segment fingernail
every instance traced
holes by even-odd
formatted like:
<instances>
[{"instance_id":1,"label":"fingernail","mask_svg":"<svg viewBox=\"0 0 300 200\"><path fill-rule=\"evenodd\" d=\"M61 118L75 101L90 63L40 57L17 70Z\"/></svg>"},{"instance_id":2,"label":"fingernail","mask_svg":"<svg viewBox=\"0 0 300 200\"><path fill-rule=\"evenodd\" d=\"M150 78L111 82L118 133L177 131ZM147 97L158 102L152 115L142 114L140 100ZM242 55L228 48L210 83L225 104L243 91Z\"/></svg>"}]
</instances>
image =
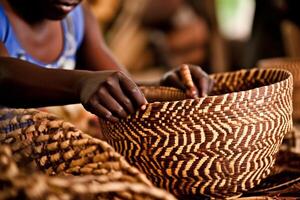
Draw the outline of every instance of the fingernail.
<instances>
[{"instance_id":1,"label":"fingernail","mask_svg":"<svg viewBox=\"0 0 300 200\"><path fill-rule=\"evenodd\" d=\"M122 108L120 110L119 108L119 113L120 117L124 117L123 118L127 117L127 115L126 111Z\"/></svg>"},{"instance_id":2,"label":"fingernail","mask_svg":"<svg viewBox=\"0 0 300 200\"><path fill-rule=\"evenodd\" d=\"M203 97L207 95L207 92L203 91L202 90L201 95Z\"/></svg>"},{"instance_id":3,"label":"fingernail","mask_svg":"<svg viewBox=\"0 0 300 200\"><path fill-rule=\"evenodd\" d=\"M108 120L112 123L116 123L120 120L117 118L111 118Z\"/></svg>"},{"instance_id":4,"label":"fingernail","mask_svg":"<svg viewBox=\"0 0 300 200\"><path fill-rule=\"evenodd\" d=\"M146 109L146 105L145 104L141 106L141 110L145 110Z\"/></svg>"},{"instance_id":5,"label":"fingernail","mask_svg":"<svg viewBox=\"0 0 300 200\"><path fill-rule=\"evenodd\" d=\"M107 113L105 116L106 119L108 119L113 115L111 113Z\"/></svg>"}]
</instances>

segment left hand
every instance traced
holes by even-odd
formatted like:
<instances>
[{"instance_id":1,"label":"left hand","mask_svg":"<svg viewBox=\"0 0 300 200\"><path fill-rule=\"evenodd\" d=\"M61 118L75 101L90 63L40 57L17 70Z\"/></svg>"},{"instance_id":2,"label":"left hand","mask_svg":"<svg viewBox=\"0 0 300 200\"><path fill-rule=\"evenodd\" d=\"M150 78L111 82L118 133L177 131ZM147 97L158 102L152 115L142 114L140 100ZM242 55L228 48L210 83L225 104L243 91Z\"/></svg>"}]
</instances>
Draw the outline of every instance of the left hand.
<instances>
[{"instance_id":1,"label":"left hand","mask_svg":"<svg viewBox=\"0 0 300 200\"><path fill-rule=\"evenodd\" d=\"M201 67L193 65L189 65L189 67L192 77L194 84L196 87L198 96L200 97L207 96L210 92L212 89L214 82L201 68ZM160 83L161 86L166 86L173 87L186 91L187 89L184 84L182 80L182 78L180 74L180 67L177 67L177 68L166 73L161 80Z\"/></svg>"}]
</instances>

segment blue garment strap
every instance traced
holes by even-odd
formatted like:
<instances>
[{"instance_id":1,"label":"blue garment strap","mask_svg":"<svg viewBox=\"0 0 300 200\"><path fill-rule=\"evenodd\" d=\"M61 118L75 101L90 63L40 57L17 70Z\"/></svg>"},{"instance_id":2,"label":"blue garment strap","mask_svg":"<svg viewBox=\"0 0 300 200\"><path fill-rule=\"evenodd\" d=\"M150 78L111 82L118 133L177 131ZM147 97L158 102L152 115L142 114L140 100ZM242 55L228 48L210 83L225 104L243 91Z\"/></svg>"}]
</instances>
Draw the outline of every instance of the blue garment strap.
<instances>
[{"instance_id":1,"label":"blue garment strap","mask_svg":"<svg viewBox=\"0 0 300 200\"><path fill-rule=\"evenodd\" d=\"M4 10L2 6L1 5L0 3L0 41L4 43L4 41L6 41L8 36L9 26L10 26L7 18L4 12Z\"/></svg>"},{"instance_id":2,"label":"blue garment strap","mask_svg":"<svg viewBox=\"0 0 300 200\"><path fill-rule=\"evenodd\" d=\"M23 49L16 36L7 16L6 17L5 11L2 5L0 3L0 42L2 42L6 48L10 56L13 57L25 60L43 67L54 68L74 69L76 60L76 54L82 42L84 34L84 17L83 10L81 5L77 6L74 10L70 12L66 18L61 22L62 24L64 35L64 47L59 58L55 62L51 63L43 63L33 58Z\"/></svg>"}]
</instances>

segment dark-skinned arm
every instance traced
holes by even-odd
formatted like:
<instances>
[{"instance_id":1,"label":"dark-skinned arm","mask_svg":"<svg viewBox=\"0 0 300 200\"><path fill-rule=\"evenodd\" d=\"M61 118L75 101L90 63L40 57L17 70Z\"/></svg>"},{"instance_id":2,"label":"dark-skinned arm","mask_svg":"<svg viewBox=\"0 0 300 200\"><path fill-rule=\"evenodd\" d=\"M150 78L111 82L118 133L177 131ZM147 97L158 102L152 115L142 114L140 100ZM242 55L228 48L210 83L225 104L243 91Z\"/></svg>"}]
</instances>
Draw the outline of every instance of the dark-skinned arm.
<instances>
[{"instance_id":1,"label":"dark-skinned arm","mask_svg":"<svg viewBox=\"0 0 300 200\"><path fill-rule=\"evenodd\" d=\"M6 51L4 45L0 42L0 50L3 54L0 57L0 105L11 107L35 107L59 105L75 103L82 103L86 109L103 118L114 122L121 118L125 117L130 113L132 113L146 103L144 96L139 90L136 84L123 73L119 71L111 71L95 72L80 70L47 69L21 60L7 57L5 53Z\"/></svg>"},{"instance_id":2,"label":"dark-skinned arm","mask_svg":"<svg viewBox=\"0 0 300 200\"><path fill-rule=\"evenodd\" d=\"M79 79L86 73L77 71L71 72L64 70L53 70L39 67L27 62L17 59L6 57L0 57L0 87L1 95L0 102L2 106L19 107L35 107L55 105L61 105L69 103L80 103L76 89L78 86Z\"/></svg>"}]
</instances>

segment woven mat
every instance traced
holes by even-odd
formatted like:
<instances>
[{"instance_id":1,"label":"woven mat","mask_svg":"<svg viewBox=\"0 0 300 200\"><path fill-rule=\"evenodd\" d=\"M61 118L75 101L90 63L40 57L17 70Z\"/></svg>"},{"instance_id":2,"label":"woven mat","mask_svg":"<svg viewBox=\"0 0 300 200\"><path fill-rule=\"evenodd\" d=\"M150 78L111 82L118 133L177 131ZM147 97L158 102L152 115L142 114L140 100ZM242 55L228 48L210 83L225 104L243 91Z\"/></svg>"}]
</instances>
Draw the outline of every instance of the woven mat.
<instances>
[{"instance_id":1,"label":"woven mat","mask_svg":"<svg viewBox=\"0 0 300 200\"><path fill-rule=\"evenodd\" d=\"M105 142L91 137L82 132L69 123L59 119L50 114L31 109L0 109L0 200L17 199L23 199L36 200L40 199L53 200L96 200L101 199L105 200L134 199L138 200L151 199L157 200L162 199L170 200L175 199L172 195L161 189L154 187L144 174L140 172L135 168L128 164L126 160L109 145Z\"/></svg>"}]
</instances>

